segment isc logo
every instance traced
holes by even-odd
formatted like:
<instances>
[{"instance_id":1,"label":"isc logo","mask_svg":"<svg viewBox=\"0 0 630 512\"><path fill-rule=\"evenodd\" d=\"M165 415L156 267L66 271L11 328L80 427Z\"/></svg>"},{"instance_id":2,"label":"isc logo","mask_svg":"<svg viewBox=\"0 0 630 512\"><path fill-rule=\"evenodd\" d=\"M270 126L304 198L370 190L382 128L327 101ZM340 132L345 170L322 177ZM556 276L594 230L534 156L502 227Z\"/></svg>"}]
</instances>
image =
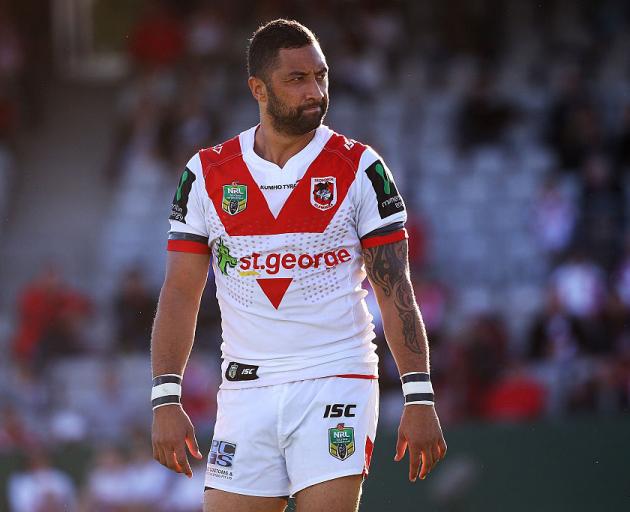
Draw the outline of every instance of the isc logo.
<instances>
[{"instance_id":1,"label":"isc logo","mask_svg":"<svg viewBox=\"0 0 630 512\"><path fill-rule=\"evenodd\" d=\"M244 368L241 373L243 375L253 375L254 371L254 369L252 368Z\"/></svg>"},{"instance_id":2,"label":"isc logo","mask_svg":"<svg viewBox=\"0 0 630 512\"><path fill-rule=\"evenodd\" d=\"M352 409L356 409L356 404L330 404L326 406L323 418L356 417Z\"/></svg>"},{"instance_id":3,"label":"isc logo","mask_svg":"<svg viewBox=\"0 0 630 512\"><path fill-rule=\"evenodd\" d=\"M236 449L236 444L219 440L213 440L208 460L210 464L211 464L223 467L231 467L232 465Z\"/></svg>"}]
</instances>

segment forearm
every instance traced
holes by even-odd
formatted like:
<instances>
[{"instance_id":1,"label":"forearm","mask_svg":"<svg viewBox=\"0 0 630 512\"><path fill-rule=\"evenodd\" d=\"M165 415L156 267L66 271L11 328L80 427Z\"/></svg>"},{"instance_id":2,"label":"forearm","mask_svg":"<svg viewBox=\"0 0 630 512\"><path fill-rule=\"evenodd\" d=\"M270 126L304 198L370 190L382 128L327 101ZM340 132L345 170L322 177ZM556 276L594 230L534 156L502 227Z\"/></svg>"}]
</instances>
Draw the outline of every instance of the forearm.
<instances>
[{"instance_id":1,"label":"forearm","mask_svg":"<svg viewBox=\"0 0 630 512\"><path fill-rule=\"evenodd\" d=\"M182 375L189 357L193 343L200 300L188 291L166 283L161 292L153 328L151 344L151 359L153 376L173 373Z\"/></svg>"},{"instance_id":2,"label":"forearm","mask_svg":"<svg viewBox=\"0 0 630 512\"><path fill-rule=\"evenodd\" d=\"M407 240L383 245L364 250L365 265L379 305L386 339L401 375L408 372L429 372L429 350L426 332L420 311L414 295L410 279L407 255Z\"/></svg>"}]
</instances>

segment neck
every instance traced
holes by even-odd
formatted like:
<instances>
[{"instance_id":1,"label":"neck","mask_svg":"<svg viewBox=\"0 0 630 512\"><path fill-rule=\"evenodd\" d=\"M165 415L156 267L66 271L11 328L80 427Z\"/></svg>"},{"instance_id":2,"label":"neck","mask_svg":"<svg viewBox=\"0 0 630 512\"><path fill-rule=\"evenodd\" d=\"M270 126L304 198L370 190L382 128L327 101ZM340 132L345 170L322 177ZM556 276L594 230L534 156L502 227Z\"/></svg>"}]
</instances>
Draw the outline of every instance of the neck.
<instances>
[{"instance_id":1,"label":"neck","mask_svg":"<svg viewBox=\"0 0 630 512\"><path fill-rule=\"evenodd\" d=\"M277 165L282 168L290 158L306 147L313 138L317 130L313 130L303 135L295 136L287 135L274 130L270 122L265 122L265 119L261 119L261 123L255 133L254 150L260 157Z\"/></svg>"}]
</instances>

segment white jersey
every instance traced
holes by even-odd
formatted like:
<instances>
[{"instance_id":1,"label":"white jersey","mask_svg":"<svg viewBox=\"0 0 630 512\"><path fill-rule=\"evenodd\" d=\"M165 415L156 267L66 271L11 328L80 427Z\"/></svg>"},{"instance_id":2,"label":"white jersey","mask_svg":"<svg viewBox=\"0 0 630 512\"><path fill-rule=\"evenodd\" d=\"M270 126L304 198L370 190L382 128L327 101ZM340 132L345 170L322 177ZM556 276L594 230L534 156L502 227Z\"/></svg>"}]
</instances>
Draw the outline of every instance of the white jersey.
<instances>
[{"instance_id":1,"label":"white jersey","mask_svg":"<svg viewBox=\"0 0 630 512\"><path fill-rule=\"evenodd\" d=\"M337 375L377 376L377 359L373 342L374 328L364 299L366 292L361 286L366 276L361 249L406 239L404 205L390 172L377 153L368 147L320 126L309 144L281 168L254 153L255 127L224 143L201 151L190 160L180 180L173 202L168 250L211 254L222 321L223 389L263 386Z\"/></svg>"}]
</instances>

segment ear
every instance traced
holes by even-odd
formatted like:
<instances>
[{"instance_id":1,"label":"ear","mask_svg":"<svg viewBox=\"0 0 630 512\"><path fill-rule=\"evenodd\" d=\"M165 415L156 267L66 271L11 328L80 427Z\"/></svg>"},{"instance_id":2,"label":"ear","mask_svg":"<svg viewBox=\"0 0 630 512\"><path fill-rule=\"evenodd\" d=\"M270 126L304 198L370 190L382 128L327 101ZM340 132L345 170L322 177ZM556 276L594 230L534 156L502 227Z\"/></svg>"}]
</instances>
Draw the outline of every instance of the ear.
<instances>
[{"instance_id":1,"label":"ear","mask_svg":"<svg viewBox=\"0 0 630 512\"><path fill-rule=\"evenodd\" d=\"M267 94L266 87L263 81L259 78L252 76L248 77L248 85L253 96L257 102L261 103L267 102Z\"/></svg>"}]
</instances>

